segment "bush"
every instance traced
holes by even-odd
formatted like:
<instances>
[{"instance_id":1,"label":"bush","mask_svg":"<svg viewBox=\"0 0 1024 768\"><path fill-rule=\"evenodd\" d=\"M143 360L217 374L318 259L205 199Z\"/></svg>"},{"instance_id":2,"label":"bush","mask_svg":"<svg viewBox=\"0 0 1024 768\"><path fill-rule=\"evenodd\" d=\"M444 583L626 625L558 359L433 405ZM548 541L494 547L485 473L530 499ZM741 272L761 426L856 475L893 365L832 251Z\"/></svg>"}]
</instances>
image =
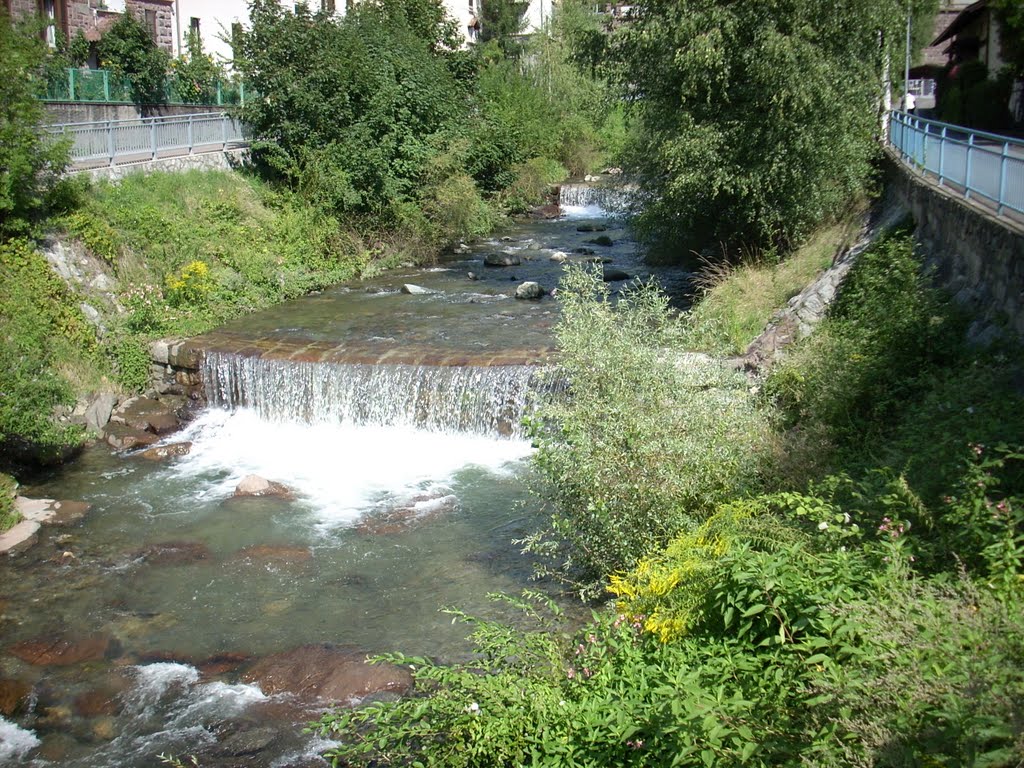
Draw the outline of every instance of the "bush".
<instances>
[{"instance_id":1,"label":"bush","mask_svg":"<svg viewBox=\"0 0 1024 768\"><path fill-rule=\"evenodd\" d=\"M164 103L167 99L165 88L166 77L170 63L170 57L158 47L143 24L130 11L121 14L100 39L98 50L101 65L117 77L127 79L130 85L133 101L139 105Z\"/></svg>"},{"instance_id":2,"label":"bush","mask_svg":"<svg viewBox=\"0 0 1024 768\"><path fill-rule=\"evenodd\" d=\"M609 289L596 273L571 268L560 289L561 318L556 333L561 354L559 374L568 387L541 405L531 433L538 448L534 463L546 479L556 508L551 529L529 543L534 552L554 554L564 542L562 567L578 576L585 594L600 594L605 575L634 566L640 558L678 533L695 527L723 500L758 488L760 463L770 449L770 417L753 405L744 377L709 359L680 357L671 350L679 338L680 326L668 311L666 297L650 286L635 286L614 303Z\"/></svg>"},{"instance_id":3,"label":"bush","mask_svg":"<svg viewBox=\"0 0 1024 768\"><path fill-rule=\"evenodd\" d=\"M17 492L18 485L14 478L0 472L0 534L6 531L21 521L21 516L15 508L14 503Z\"/></svg>"}]
</instances>

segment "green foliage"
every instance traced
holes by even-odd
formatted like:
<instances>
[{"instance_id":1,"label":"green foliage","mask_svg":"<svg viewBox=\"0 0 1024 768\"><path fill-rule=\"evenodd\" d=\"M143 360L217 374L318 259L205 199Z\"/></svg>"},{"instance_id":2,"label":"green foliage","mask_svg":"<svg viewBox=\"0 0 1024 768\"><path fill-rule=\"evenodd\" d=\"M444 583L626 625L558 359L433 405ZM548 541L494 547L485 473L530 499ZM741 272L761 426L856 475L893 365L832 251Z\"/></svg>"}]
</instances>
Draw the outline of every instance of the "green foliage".
<instances>
[{"instance_id":1,"label":"green foliage","mask_svg":"<svg viewBox=\"0 0 1024 768\"><path fill-rule=\"evenodd\" d=\"M490 2L483 2L481 9L481 41L485 43L494 41L506 58L516 58L523 53L522 35L525 25L524 15L530 4L522 0L494 0Z\"/></svg>"},{"instance_id":2,"label":"green foliage","mask_svg":"<svg viewBox=\"0 0 1024 768\"><path fill-rule=\"evenodd\" d=\"M114 374L119 385L129 392L142 392L150 382L150 370L152 362L147 347L138 336L117 334L106 340L105 345L106 350L112 362Z\"/></svg>"},{"instance_id":3,"label":"green foliage","mask_svg":"<svg viewBox=\"0 0 1024 768\"><path fill-rule=\"evenodd\" d=\"M204 52L201 37L192 29L186 33L185 42L186 51L178 58L170 61L171 79L175 91L176 101L195 104L209 104L216 103L216 90L218 81L226 79L224 68L217 63L212 56Z\"/></svg>"},{"instance_id":4,"label":"green foliage","mask_svg":"<svg viewBox=\"0 0 1024 768\"><path fill-rule=\"evenodd\" d=\"M73 404L74 400L69 383L56 371L59 365L72 359L94 355L96 347L95 336L79 312L65 285L50 269L46 261L26 240L12 240L0 246L0 445L8 455L49 460L59 458L69 446L77 445L81 438L80 429L55 424L49 417L57 406Z\"/></svg>"},{"instance_id":5,"label":"green foliage","mask_svg":"<svg viewBox=\"0 0 1024 768\"><path fill-rule=\"evenodd\" d=\"M883 237L861 256L843 284L823 328L773 371L766 388L779 399L794 421L816 425L826 430L832 441L863 444L888 427L898 411L921 394L927 387L936 370L956 363L964 354L962 320L937 291L928 287L910 233L898 230Z\"/></svg>"},{"instance_id":6,"label":"green foliage","mask_svg":"<svg viewBox=\"0 0 1024 768\"><path fill-rule=\"evenodd\" d=\"M1002 47L1001 54L1008 64L1011 70L1017 77L1024 76L1024 6L1016 0L991 0L991 6L994 10L1000 27L1000 38Z\"/></svg>"},{"instance_id":7,"label":"green foliage","mask_svg":"<svg viewBox=\"0 0 1024 768\"><path fill-rule=\"evenodd\" d=\"M513 167L511 171L516 177L502 193L503 207L513 213L523 213L535 206L542 204L549 195L553 186L567 177L567 170L556 161L548 158L537 157Z\"/></svg>"},{"instance_id":8,"label":"green foliage","mask_svg":"<svg viewBox=\"0 0 1024 768\"><path fill-rule=\"evenodd\" d=\"M4 533L19 522L21 517L13 504L17 493L18 484L14 478L6 474L0 473L0 533Z\"/></svg>"},{"instance_id":9,"label":"green foliage","mask_svg":"<svg viewBox=\"0 0 1024 768\"><path fill-rule=\"evenodd\" d=\"M57 223L73 236L80 239L89 252L111 265L117 262L120 251L120 242L116 233L105 220L99 217L87 213L82 210L74 210L57 219Z\"/></svg>"},{"instance_id":10,"label":"green foliage","mask_svg":"<svg viewBox=\"0 0 1024 768\"><path fill-rule=\"evenodd\" d=\"M543 404L531 431L538 449L534 462L549 483L556 507L551 531L530 543L533 551L554 554L557 540L565 543L563 568L578 577L586 594L600 594L604 575L631 567L650 550L705 518L720 501L757 487L758 468L770 444L770 419L751 402L744 377L715 361L673 353L681 328L668 311L666 297L651 286L638 286L625 292L614 304L607 285L594 273L574 268L566 273L559 295L562 314L556 333L561 354L559 374L568 383L567 389Z\"/></svg>"},{"instance_id":11,"label":"green foliage","mask_svg":"<svg viewBox=\"0 0 1024 768\"><path fill-rule=\"evenodd\" d=\"M157 47L148 30L131 12L121 14L113 25L103 34L98 45L98 51L101 65L111 71L113 75L127 79L131 87L133 100L138 104L158 104L166 101L165 80L170 62L169 56Z\"/></svg>"},{"instance_id":12,"label":"green foliage","mask_svg":"<svg viewBox=\"0 0 1024 768\"><path fill-rule=\"evenodd\" d=\"M623 28L612 48L624 94L634 100L640 126L628 152L628 164L637 172L644 200L637 222L639 231L667 255L681 260L694 251L721 243L787 250L863 190L875 151L883 54L879 34L898 41L907 6L894 0L798 0L784 3L645 0L638 8L638 21Z\"/></svg>"},{"instance_id":13,"label":"green foliage","mask_svg":"<svg viewBox=\"0 0 1024 768\"><path fill-rule=\"evenodd\" d=\"M40 87L40 74L45 48L29 27L13 24L0 15L0 240L27 233L33 220L45 207L47 193L67 163L67 143L50 140L39 129L43 116L42 106L36 97Z\"/></svg>"}]
</instances>

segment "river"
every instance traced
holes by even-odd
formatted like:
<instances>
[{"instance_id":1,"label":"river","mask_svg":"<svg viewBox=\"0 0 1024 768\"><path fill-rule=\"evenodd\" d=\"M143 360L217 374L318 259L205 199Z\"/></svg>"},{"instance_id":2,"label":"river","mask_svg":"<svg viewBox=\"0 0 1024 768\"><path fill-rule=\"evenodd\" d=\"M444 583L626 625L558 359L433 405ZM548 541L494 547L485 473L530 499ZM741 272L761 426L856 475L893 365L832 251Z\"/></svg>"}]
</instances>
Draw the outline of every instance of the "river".
<instances>
[{"instance_id":1,"label":"river","mask_svg":"<svg viewBox=\"0 0 1024 768\"><path fill-rule=\"evenodd\" d=\"M406 270L335 288L234 322L209 336L204 375L211 405L170 442L191 441L190 454L158 464L98 446L23 494L89 502L91 510L78 526L43 530L42 540L27 553L0 563L1 698L20 694L23 703L9 719L0 719L0 764L97 768L157 765L159 754L199 755L202 766L316 766L328 743L300 731L317 710L311 701L254 680L248 672L262 657L316 647L355 658L395 650L449 660L466 656L465 629L440 610L446 606L495 616L498 609L485 595L530 587L531 565L514 543L538 525L542 511L527 464L532 449L519 424L534 391L551 383L540 373L551 356L558 304L549 296L538 301L518 301L509 294L526 279L554 289L563 266L552 254L565 251L571 260L602 259L633 276L650 276L627 232L578 190L558 220L521 222L433 268ZM285 484L291 497L234 498L236 484L252 473ZM350 358L307 357L310 350L333 350L341 339L358 354ZM519 265L486 268L482 257L495 252L517 257ZM678 292L680 277L667 271L658 277ZM416 296L400 292L407 283L426 289ZM612 245L591 242L604 235Z\"/></svg>"}]
</instances>

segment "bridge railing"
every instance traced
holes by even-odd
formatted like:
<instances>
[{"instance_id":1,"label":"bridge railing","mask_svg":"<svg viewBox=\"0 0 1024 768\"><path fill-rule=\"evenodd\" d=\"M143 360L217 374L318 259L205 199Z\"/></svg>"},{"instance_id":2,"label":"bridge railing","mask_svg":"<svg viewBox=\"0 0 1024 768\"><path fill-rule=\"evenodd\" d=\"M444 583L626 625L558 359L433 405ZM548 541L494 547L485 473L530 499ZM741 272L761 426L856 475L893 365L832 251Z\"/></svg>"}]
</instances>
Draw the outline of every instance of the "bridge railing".
<instances>
[{"instance_id":1,"label":"bridge railing","mask_svg":"<svg viewBox=\"0 0 1024 768\"><path fill-rule=\"evenodd\" d=\"M907 165L935 179L939 185L947 186L961 193L964 197L985 203L1001 216L1011 212L1024 215L1024 141L918 117L901 111L891 112L890 128L888 141Z\"/></svg>"},{"instance_id":2,"label":"bridge railing","mask_svg":"<svg viewBox=\"0 0 1024 768\"><path fill-rule=\"evenodd\" d=\"M111 165L183 154L221 150L247 141L242 125L237 119L225 114L194 114L121 120L59 124L48 126L47 131L54 136L69 136L72 141L70 154L73 166L93 165L104 163Z\"/></svg>"}]
</instances>

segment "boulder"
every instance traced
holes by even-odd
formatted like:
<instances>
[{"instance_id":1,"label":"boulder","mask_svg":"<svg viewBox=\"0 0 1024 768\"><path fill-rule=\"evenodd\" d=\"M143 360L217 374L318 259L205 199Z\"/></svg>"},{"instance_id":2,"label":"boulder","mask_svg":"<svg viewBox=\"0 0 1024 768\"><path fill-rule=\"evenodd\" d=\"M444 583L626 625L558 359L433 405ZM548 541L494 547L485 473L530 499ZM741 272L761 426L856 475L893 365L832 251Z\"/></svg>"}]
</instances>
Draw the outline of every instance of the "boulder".
<instances>
[{"instance_id":1,"label":"boulder","mask_svg":"<svg viewBox=\"0 0 1024 768\"><path fill-rule=\"evenodd\" d=\"M125 425L141 432L149 432L160 435L179 429L180 423L177 417L167 405L156 399L145 397L136 397L126 401L118 407L111 416L111 422Z\"/></svg>"},{"instance_id":2,"label":"boulder","mask_svg":"<svg viewBox=\"0 0 1024 768\"><path fill-rule=\"evenodd\" d=\"M562 212L560 206L556 203L546 205L534 208L531 214L533 217L544 219L555 219L560 217Z\"/></svg>"},{"instance_id":3,"label":"boulder","mask_svg":"<svg viewBox=\"0 0 1024 768\"><path fill-rule=\"evenodd\" d=\"M0 553L14 554L29 548L37 542L40 525L37 521L23 520L0 535Z\"/></svg>"},{"instance_id":4,"label":"boulder","mask_svg":"<svg viewBox=\"0 0 1024 768\"><path fill-rule=\"evenodd\" d=\"M546 294L546 290L541 285L536 282L531 281L527 281L520 284L516 289L514 295L516 299L527 300L539 300Z\"/></svg>"},{"instance_id":5,"label":"boulder","mask_svg":"<svg viewBox=\"0 0 1024 768\"><path fill-rule=\"evenodd\" d=\"M548 258L552 261L561 263L566 261L570 258L568 254L562 251L556 251Z\"/></svg>"},{"instance_id":6,"label":"boulder","mask_svg":"<svg viewBox=\"0 0 1024 768\"><path fill-rule=\"evenodd\" d=\"M632 276L623 270L613 267L605 266L603 270L603 280L606 282L617 282L631 279Z\"/></svg>"},{"instance_id":7,"label":"boulder","mask_svg":"<svg viewBox=\"0 0 1024 768\"><path fill-rule=\"evenodd\" d=\"M614 245L612 238L606 235L598 235L598 236L587 241L587 242L604 247L609 247Z\"/></svg>"},{"instance_id":8,"label":"boulder","mask_svg":"<svg viewBox=\"0 0 1024 768\"><path fill-rule=\"evenodd\" d=\"M517 254L501 253L494 253L485 255L484 260L485 266L492 267L503 267L516 266L521 264L521 259Z\"/></svg>"},{"instance_id":9,"label":"boulder","mask_svg":"<svg viewBox=\"0 0 1024 768\"><path fill-rule=\"evenodd\" d=\"M24 520L37 522L42 525L68 525L79 521L90 511L91 505L85 502L77 501L64 501L49 499L30 499L19 495L15 500L15 507Z\"/></svg>"},{"instance_id":10,"label":"boulder","mask_svg":"<svg viewBox=\"0 0 1024 768\"><path fill-rule=\"evenodd\" d=\"M158 461L167 459L173 457L178 457L188 455L192 446L192 442L182 442L165 445L157 446L147 449L140 454L142 458L152 461Z\"/></svg>"},{"instance_id":11,"label":"boulder","mask_svg":"<svg viewBox=\"0 0 1024 768\"><path fill-rule=\"evenodd\" d=\"M441 493L417 495L400 506L391 507L364 517L356 527L356 531L363 534L378 535L389 535L407 532L435 518L439 515L456 507L458 503L457 496L450 494Z\"/></svg>"},{"instance_id":12,"label":"boulder","mask_svg":"<svg viewBox=\"0 0 1024 768\"><path fill-rule=\"evenodd\" d=\"M123 451L154 444L159 438L153 433L136 429L125 424L109 423L104 430L104 438L108 445L117 450Z\"/></svg>"},{"instance_id":13,"label":"boulder","mask_svg":"<svg viewBox=\"0 0 1024 768\"><path fill-rule=\"evenodd\" d=\"M607 230L607 226L602 224L584 223L577 226L577 232L586 233L599 232L603 232Z\"/></svg>"},{"instance_id":14,"label":"boulder","mask_svg":"<svg viewBox=\"0 0 1024 768\"><path fill-rule=\"evenodd\" d=\"M117 397L114 393L108 392L103 392L98 394L86 410L84 415L87 426L93 431L97 433L101 432L109 421L113 410L117 402Z\"/></svg>"},{"instance_id":15,"label":"boulder","mask_svg":"<svg viewBox=\"0 0 1024 768\"><path fill-rule=\"evenodd\" d=\"M429 295L437 292L436 291L414 284L404 284L401 289L401 293L411 295Z\"/></svg>"},{"instance_id":16,"label":"boulder","mask_svg":"<svg viewBox=\"0 0 1024 768\"><path fill-rule=\"evenodd\" d=\"M240 481L234 492L234 497L261 497L270 496L285 499L294 499L294 492L283 484L268 480L256 475L248 475Z\"/></svg>"},{"instance_id":17,"label":"boulder","mask_svg":"<svg viewBox=\"0 0 1024 768\"><path fill-rule=\"evenodd\" d=\"M55 636L51 634L17 643L9 648L10 653L25 662L37 666L68 666L85 662L102 660L110 653L114 651L117 645L109 634L97 633L80 637L70 638Z\"/></svg>"},{"instance_id":18,"label":"boulder","mask_svg":"<svg viewBox=\"0 0 1024 768\"><path fill-rule=\"evenodd\" d=\"M405 694L413 687L412 674L405 668L389 664L367 664L364 655L325 645L307 645L265 657L254 663L242 676L243 681L258 684L265 695L290 693L304 699L319 699L324 701L354 705L368 696L385 692Z\"/></svg>"}]
</instances>

